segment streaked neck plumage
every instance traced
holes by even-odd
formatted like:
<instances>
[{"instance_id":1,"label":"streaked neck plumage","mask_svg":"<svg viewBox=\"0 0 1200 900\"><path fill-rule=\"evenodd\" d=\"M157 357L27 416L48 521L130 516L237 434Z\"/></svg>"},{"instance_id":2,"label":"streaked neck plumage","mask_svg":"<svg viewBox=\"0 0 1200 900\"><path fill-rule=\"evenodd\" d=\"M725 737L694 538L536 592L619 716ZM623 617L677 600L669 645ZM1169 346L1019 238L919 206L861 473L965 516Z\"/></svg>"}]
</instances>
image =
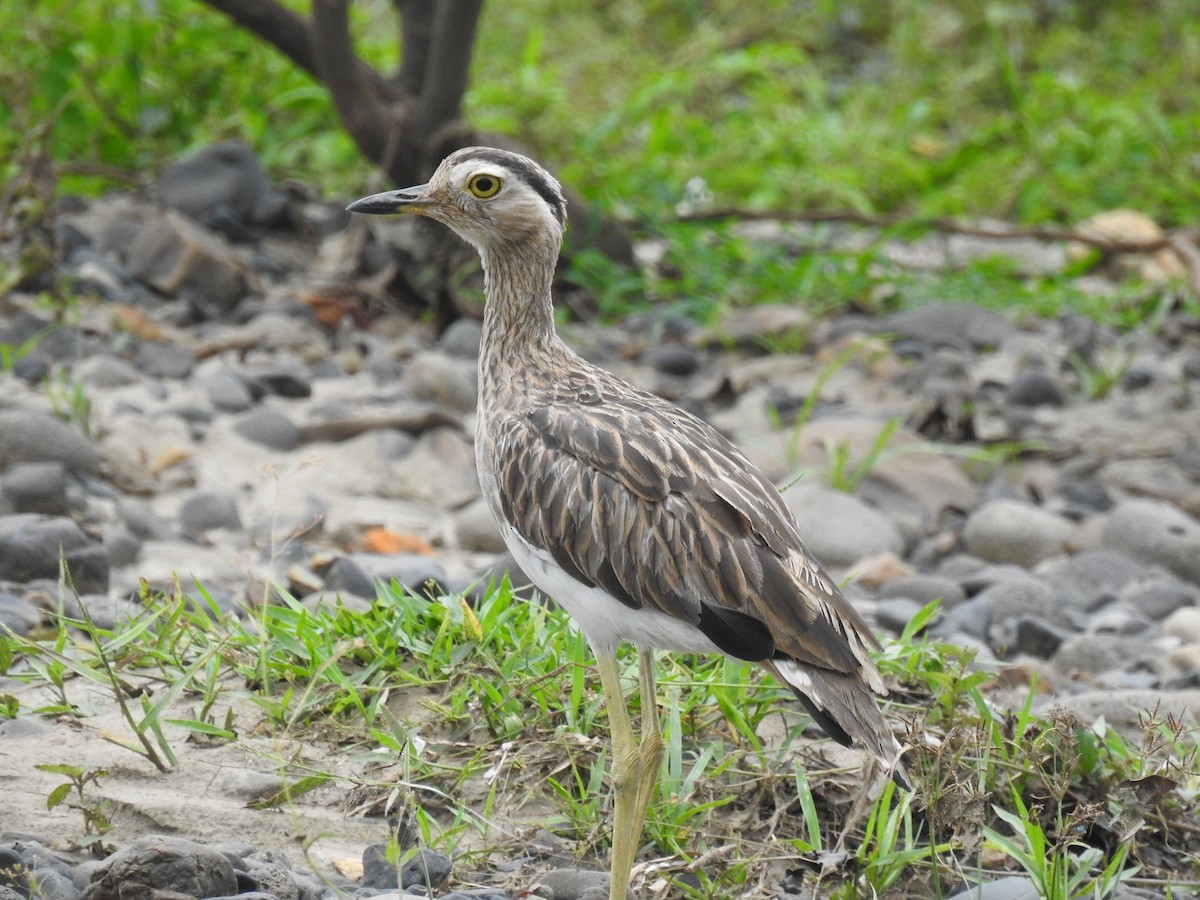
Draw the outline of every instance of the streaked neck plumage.
<instances>
[{"instance_id":1,"label":"streaked neck plumage","mask_svg":"<svg viewBox=\"0 0 1200 900\"><path fill-rule=\"evenodd\" d=\"M539 232L522 236L517 240L479 247L483 266L486 297L479 369L482 409L486 410L500 392L517 388L512 382L521 373L537 372L553 358L560 357L566 351L555 331L551 286L559 253L560 236L554 233Z\"/></svg>"}]
</instances>

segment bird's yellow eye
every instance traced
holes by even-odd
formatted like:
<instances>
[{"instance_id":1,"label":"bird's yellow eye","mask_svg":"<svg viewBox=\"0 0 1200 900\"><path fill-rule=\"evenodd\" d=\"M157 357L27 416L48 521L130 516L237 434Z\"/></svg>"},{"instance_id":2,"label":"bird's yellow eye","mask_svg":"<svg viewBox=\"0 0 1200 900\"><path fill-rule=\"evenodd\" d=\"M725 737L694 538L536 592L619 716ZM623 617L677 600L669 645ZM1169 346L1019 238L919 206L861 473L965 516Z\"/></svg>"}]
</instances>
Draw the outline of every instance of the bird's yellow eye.
<instances>
[{"instance_id":1,"label":"bird's yellow eye","mask_svg":"<svg viewBox=\"0 0 1200 900\"><path fill-rule=\"evenodd\" d=\"M487 199L497 194L502 185L501 179L493 175L485 174L476 174L469 179L467 187L471 194L480 199Z\"/></svg>"}]
</instances>

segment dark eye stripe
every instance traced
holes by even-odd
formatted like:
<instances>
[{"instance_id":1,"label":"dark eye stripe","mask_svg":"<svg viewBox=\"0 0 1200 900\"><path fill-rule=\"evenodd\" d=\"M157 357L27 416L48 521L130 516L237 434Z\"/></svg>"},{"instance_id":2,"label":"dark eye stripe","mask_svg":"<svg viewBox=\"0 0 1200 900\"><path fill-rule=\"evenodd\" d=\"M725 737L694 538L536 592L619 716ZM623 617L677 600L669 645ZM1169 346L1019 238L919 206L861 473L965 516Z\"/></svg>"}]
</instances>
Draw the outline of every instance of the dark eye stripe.
<instances>
[{"instance_id":1,"label":"dark eye stripe","mask_svg":"<svg viewBox=\"0 0 1200 900\"><path fill-rule=\"evenodd\" d=\"M490 148L485 148L472 152L470 158L481 160L504 166L528 184L547 204L560 225L566 225L566 203L560 188L549 180L542 170L521 157L507 152Z\"/></svg>"}]
</instances>

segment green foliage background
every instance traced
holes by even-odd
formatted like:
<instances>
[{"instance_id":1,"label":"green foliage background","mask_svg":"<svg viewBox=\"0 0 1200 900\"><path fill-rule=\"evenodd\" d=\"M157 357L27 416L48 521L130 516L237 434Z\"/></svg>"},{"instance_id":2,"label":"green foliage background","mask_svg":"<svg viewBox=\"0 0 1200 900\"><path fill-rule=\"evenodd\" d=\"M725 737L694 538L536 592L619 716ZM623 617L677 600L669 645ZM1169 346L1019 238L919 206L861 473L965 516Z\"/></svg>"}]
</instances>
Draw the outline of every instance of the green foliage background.
<instances>
[{"instance_id":1,"label":"green foliage background","mask_svg":"<svg viewBox=\"0 0 1200 900\"><path fill-rule=\"evenodd\" d=\"M588 196L648 221L669 211L690 192L712 193L714 202L762 209L827 208L1001 217L1026 222L1068 222L1114 206L1136 207L1168 226L1195 220L1200 193L1200 21L1190 0L888 2L675 0L519 0L485 6L467 107L472 124L518 138ZM148 175L178 153L236 135L254 145L277 178L314 183L326 192L356 193L369 172L340 130L323 90L273 51L193 0L48 0L0 6L5 51L0 59L0 162L7 177L37 127L50 127L49 152L58 162L103 164ZM381 66L395 63L394 25L387 0L361 0L353 7L364 56ZM105 184L91 176L65 178L65 190L98 191Z\"/></svg>"}]
</instances>

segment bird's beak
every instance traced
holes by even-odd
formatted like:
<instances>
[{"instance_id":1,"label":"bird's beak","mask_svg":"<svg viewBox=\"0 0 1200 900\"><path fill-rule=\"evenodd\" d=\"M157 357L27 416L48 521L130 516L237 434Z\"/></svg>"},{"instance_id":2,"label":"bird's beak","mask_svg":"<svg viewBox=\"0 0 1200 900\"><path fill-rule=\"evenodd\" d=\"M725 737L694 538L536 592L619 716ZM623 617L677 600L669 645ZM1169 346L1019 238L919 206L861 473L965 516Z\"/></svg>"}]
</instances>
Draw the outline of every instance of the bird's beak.
<instances>
[{"instance_id":1,"label":"bird's beak","mask_svg":"<svg viewBox=\"0 0 1200 900\"><path fill-rule=\"evenodd\" d=\"M371 214L414 213L418 214L431 207L437 205L436 201L430 196L428 183L408 188L375 194L355 201L346 208L349 212Z\"/></svg>"}]
</instances>

